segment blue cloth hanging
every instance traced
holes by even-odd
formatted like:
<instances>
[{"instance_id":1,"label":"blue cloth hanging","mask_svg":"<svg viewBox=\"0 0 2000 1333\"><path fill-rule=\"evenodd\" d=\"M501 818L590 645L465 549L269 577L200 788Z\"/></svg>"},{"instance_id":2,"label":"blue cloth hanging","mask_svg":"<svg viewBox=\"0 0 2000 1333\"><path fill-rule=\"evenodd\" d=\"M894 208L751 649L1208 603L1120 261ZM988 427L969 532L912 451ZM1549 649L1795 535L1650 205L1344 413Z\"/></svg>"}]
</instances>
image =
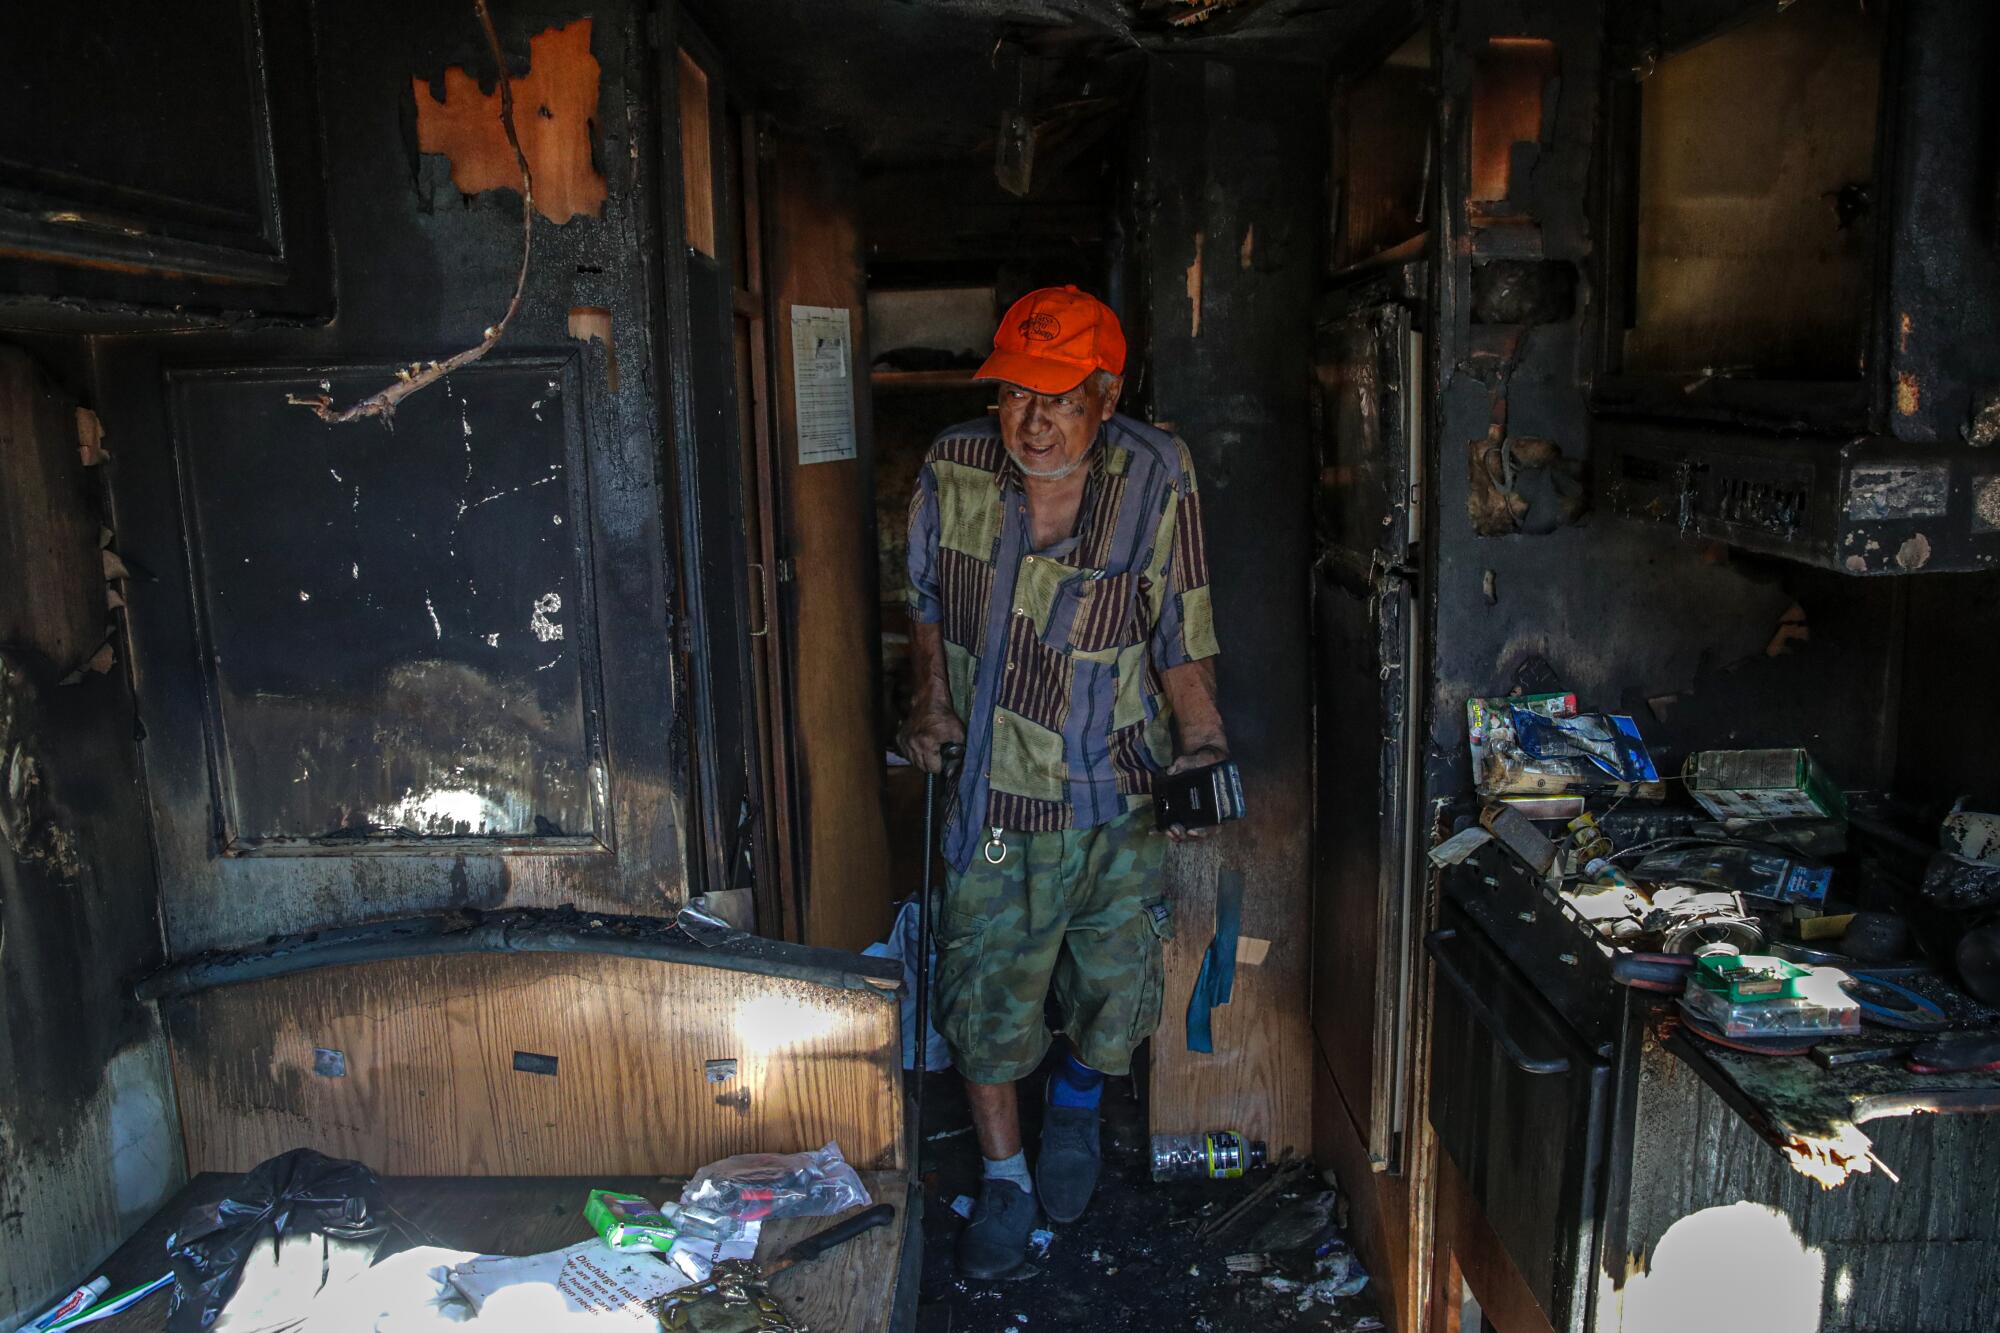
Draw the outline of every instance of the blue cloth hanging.
<instances>
[{"instance_id":1,"label":"blue cloth hanging","mask_svg":"<svg viewBox=\"0 0 2000 1333\"><path fill-rule=\"evenodd\" d=\"M1191 995L1186 1020L1186 1037L1188 1050L1212 1054L1211 1011L1214 1007L1228 1004L1232 998L1242 900L1242 882L1238 872L1225 869L1219 873L1217 883L1215 933L1207 950Z\"/></svg>"},{"instance_id":2,"label":"blue cloth hanging","mask_svg":"<svg viewBox=\"0 0 2000 1333\"><path fill-rule=\"evenodd\" d=\"M887 941L872 944L863 950L864 955L897 959L903 966L904 982L900 998L902 1045L902 1069L909 1070L915 1068L916 976L920 929L918 900L913 897L902 903ZM925 1069L931 1071L950 1069L952 1062L948 1046L936 1027L937 1009L933 1004L930 1016L932 1027L925 1040ZM933 984L936 976L936 945L933 939L930 961Z\"/></svg>"}]
</instances>

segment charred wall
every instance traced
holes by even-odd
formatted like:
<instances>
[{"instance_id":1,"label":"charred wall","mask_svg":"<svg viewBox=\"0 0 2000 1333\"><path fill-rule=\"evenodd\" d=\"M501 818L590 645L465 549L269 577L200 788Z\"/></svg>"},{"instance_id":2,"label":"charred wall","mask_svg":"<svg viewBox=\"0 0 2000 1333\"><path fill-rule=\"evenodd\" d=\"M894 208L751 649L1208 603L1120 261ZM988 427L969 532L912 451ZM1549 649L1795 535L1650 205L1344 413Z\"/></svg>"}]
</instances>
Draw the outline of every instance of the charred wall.
<instances>
[{"instance_id":1,"label":"charred wall","mask_svg":"<svg viewBox=\"0 0 2000 1333\"><path fill-rule=\"evenodd\" d=\"M523 265L523 185L497 115L498 71L472 9L371 5L274 7L257 58L312 133L273 139L288 225L307 218L322 231L284 254L333 259L331 290L304 312L239 290L163 310L139 284L122 307L97 300L105 277L77 278L62 326L99 335L38 339L35 365L0 345L0 545L9 585L0 597L0 964L0 1327L95 1264L180 1181L182 1153L159 1024L132 984L162 960L281 933L424 910L520 904L661 913L684 897L689 776L664 410L665 256L681 247L678 216L665 240L658 180L679 174L678 147L656 132L660 73L643 6L495 7L521 142L536 171L532 242L519 307L493 351L404 400L393 418L324 424L311 402L350 403L476 344L507 310ZM89 43L59 24L37 73L85 79ZM183 71L156 66L146 96L171 109ZM78 405L102 428L102 451L78 435Z\"/></svg>"},{"instance_id":2,"label":"charred wall","mask_svg":"<svg viewBox=\"0 0 2000 1333\"><path fill-rule=\"evenodd\" d=\"M1312 1058L1307 1011L1310 891L1310 643L1307 582L1311 559L1310 343L1325 157L1325 76L1316 66L1162 56L1149 69L1136 253L1142 257L1144 326L1132 332L1144 359L1136 394L1141 409L1185 439L1196 463L1209 552L1220 660L1221 708L1251 810L1244 824L1171 862L1179 937L1170 948L1166 1019L1154 1041L1152 1126L1171 1133L1226 1122L1279 1150L1309 1142ZM1263 963L1238 970L1233 1001L1215 1014L1215 1055L1188 1054L1179 1019L1214 926L1215 886L1225 863L1243 882L1242 935L1271 942Z\"/></svg>"},{"instance_id":3,"label":"charred wall","mask_svg":"<svg viewBox=\"0 0 2000 1333\"><path fill-rule=\"evenodd\" d=\"M116 535L101 486L120 442L107 439L103 450L81 447L77 412L88 363L75 342L36 349L0 342L0 563L7 585L0 592L0 1326L60 1294L180 1183L183 1172L163 1042L153 1010L135 1000L131 983L160 958L156 883L142 796L134 701L126 660Z\"/></svg>"},{"instance_id":4,"label":"charred wall","mask_svg":"<svg viewBox=\"0 0 2000 1333\"><path fill-rule=\"evenodd\" d=\"M1442 234L1435 283L1436 453L1432 487L1434 670L1428 718L1427 788L1434 799L1466 794L1472 782L1464 744L1464 700L1521 687L1574 689L1583 707L1632 713L1666 773L1692 748L1806 744L1848 785L1882 783L1891 765L1896 652L1893 587L1827 575L1591 513L1584 499L1592 427L1586 397L1599 295L1587 279L1594 246L1593 173L1603 170L1599 97L1605 77L1602 7L1467 1L1446 13ZM1482 116L1511 126L1501 145L1504 189L1469 190ZM1538 76L1525 83L1495 77L1496 59L1525 38L1550 43ZM1512 284L1555 273L1573 301L1514 299Z\"/></svg>"},{"instance_id":5,"label":"charred wall","mask_svg":"<svg viewBox=\"0 0 2000 1333\"><path fill-rule=\"evenodd\" d=\"M495 64L472 11L373 4L319 7L312 67L323 139L325 209L335 260L337 319L305 327L247 321L230 331L97 340L100 413L124 446L115 488L129 548L156 576L132 600L168 941L175 954L254 941L274 932L430 909L573 904L591 910L668 911L684 896L689 748L675 638L678 608L661 362L666 255L657 182L680 166L654 129L659 68L640 6L495 7L523 145L535 172L532 248L518 312L491 353L403 400L393 419L326 424L294 399L352 401L478 342L508 308L522 264L523 203L519 169L498 122Z\"/></svg>"},{"instance_id":6,"label":"charred wall","mask_svg":"<svg viewBox=\"0 0 2000 1333\"><path fill-rule=\"evenodd\" d=\"M1950 574L1915 578L1908 582L1907 634L1911 642L1899 700L1896 790L1932 814L1940 814L1961 796L1975 810L2000 810L2000 763L1995 763L1994 742L2000 735L2000 693L1994 686L1996 653L2000 653L2000 577L1992 574Z\"/></svg>"}]
</instances>

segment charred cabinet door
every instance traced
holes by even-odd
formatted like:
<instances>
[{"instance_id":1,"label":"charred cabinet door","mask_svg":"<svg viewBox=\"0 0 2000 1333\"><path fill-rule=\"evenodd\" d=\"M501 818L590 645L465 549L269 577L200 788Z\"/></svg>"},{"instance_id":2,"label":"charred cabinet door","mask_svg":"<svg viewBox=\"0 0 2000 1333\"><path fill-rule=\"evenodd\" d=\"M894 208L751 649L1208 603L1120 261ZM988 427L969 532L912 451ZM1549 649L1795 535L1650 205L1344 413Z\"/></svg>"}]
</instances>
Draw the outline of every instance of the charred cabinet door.
<instances>
[{"instance_id":1,"label":"charred cabinet door","mask_svg":"<svg viewBox=\"0 0 2000 1333\"><path fill-rule=\"evenodd\" d=\"M334 232L341 318L333 325L107 339L93 346L98 413L117 450L106 465L115 509L106 539L127 621L168 948L180 956L306 930L416 912L572 905L586 912L670 913L688 893L682 687L667 638L676 562L664 554L660 403L641 357L660 320L649 275L653 179L627 147L627 121L602 114L648 87L651 57L611 15L555 23L501 7L498 35L537 124L532 254L524 268L520 178L464 195L452 168L512 156L496 110L440 119L434 85L455 88L446 100L497 96L471 11L356 0L320 28L316 92L343 128L326 138ZM419 364L476 344L520 282L520 307L492 352L401 400L392 419L325 423L309 406L358 403ZM405 116L444 136L413 165Z\"/></svg>"},{"instance_id":2,"label":"charred cabinet door","mask_svg":"<svg viewBox=\"0 0 2000 1333\"><path fill-rule=\"evenodd\" d=\"M1400 1141L1407 1113L1408 1009L1415 968L1418 893L1406 849L1414 778L1412 674L1420 675L1418 570L1421 340L1405 307L1389 304L1367 306L1322 324L1315 349L1320 472L1316 500L1318 556L1313 587L1317 695L1313 1024L1343 1106L1379 1170L1400 1170Z\"/></svg>"},{"instance_id":3,"label":"charred cabinet door","mask_svg":"<svg viewBox=\"0 0 2000 1333\"><path fill-rule=\"evenodd\" d=\"M134 5L116 0L69 0L64 4L0 6L0 321L11 327L108 331L211 324L229 312L314 321L334 315L313 68L317 63L310 0L187 0L171 5Z\"/></svg>"},{"instance_id":4,"label":"charred cabinet door","mask_svg":"<svg viewBox=\"0 0 2000 1333\"><path fill-rule=\"evenodd\" d=\"M678 38L662 56L678 132L679 166L667 190L678 195L682 245L666 266L676 330L667 354L677 408L675 455L682 549L688 575L683 587L683 651L690 670L703 889L756 889L758 928L769 935L785 933L767 811L772 807L762 740L772 727L768 644L777 570L768 551L759 477L769 442L761 265L757 244L754 130L730 102L720 62L706 42L683 19Z\"/></svg>"}]
</instances>

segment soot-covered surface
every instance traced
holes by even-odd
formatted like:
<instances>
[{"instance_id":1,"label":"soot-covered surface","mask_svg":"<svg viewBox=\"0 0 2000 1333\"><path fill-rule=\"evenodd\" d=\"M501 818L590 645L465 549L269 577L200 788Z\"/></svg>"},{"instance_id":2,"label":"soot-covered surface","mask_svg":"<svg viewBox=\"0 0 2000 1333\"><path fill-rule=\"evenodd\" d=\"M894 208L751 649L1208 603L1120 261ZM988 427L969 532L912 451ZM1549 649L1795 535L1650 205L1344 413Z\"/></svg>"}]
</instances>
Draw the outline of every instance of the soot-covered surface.
<instances>
[{"instance_id":1,"label":"soot-covered surface","mask_svg":"<svg viewBox=\"0 0 2000 1333\"><path fill-rule=\"evenodd\" d=\"M918 1333L979 1333L1060 1328L1120 1330L1332 1329L1357 1332L1381 1326L1373 1288L1331 1301L1311 1299L1309 1283L1360 1269L1332 1223L1314 1225L1313 1212L1326 1213L1326 1185L1315 1168L1214 1240L1198 1240L1194 1234L1204 1221L1229 1209L1266 1177L1261 1171L1237 1181L1154 1184L1149 1175L1145 1108L1134 1078L1114 1078L1105 1085L1104 1172L1090 1210L1074 1225L1042 1225L1053 1234L1045 1254L1033 1258L1021 1275L1001 1282L966 1281L957 1274L952 1252L963 1221L951 1208L956 1197L978 1195L980 1157L958 1075L948 1072L928 1076L920 1167L925 1193L924 1260L917 1325ZM1024 1127L1032 1164L1038 1135L1042 1073L1022 1084ZM1231 1272L1226 1257L1247 1254L1267 1255L1271 1267L1261 1274ZM1327 1260L1316 1270L1315 1252L1331 1241ZM1274 1290L1267 1278L1298 1284L1289 1290Z\"/></svg>"}]
</instances>

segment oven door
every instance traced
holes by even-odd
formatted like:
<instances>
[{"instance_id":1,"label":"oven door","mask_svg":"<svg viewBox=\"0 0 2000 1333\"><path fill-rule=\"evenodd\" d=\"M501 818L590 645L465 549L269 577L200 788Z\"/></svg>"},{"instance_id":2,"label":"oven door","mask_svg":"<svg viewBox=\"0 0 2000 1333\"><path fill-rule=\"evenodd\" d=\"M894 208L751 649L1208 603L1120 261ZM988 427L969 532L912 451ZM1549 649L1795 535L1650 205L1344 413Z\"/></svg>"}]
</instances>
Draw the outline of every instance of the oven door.
<instances>
[{"instance_id":1,"label":"oven door","mask_svg":"<svg viewBox=\"0 0 2000 1333\"><path fill-rule=\"evenodd\" d=\"M1437 969L1429 1117L1444 1147L1554 1329L1577 1333L1585 1327L1608 1122L1610 1063L1581 1038L1464 914L1447 903L1440 928L1424 941Z\"/></svg>"}]
</instances>

